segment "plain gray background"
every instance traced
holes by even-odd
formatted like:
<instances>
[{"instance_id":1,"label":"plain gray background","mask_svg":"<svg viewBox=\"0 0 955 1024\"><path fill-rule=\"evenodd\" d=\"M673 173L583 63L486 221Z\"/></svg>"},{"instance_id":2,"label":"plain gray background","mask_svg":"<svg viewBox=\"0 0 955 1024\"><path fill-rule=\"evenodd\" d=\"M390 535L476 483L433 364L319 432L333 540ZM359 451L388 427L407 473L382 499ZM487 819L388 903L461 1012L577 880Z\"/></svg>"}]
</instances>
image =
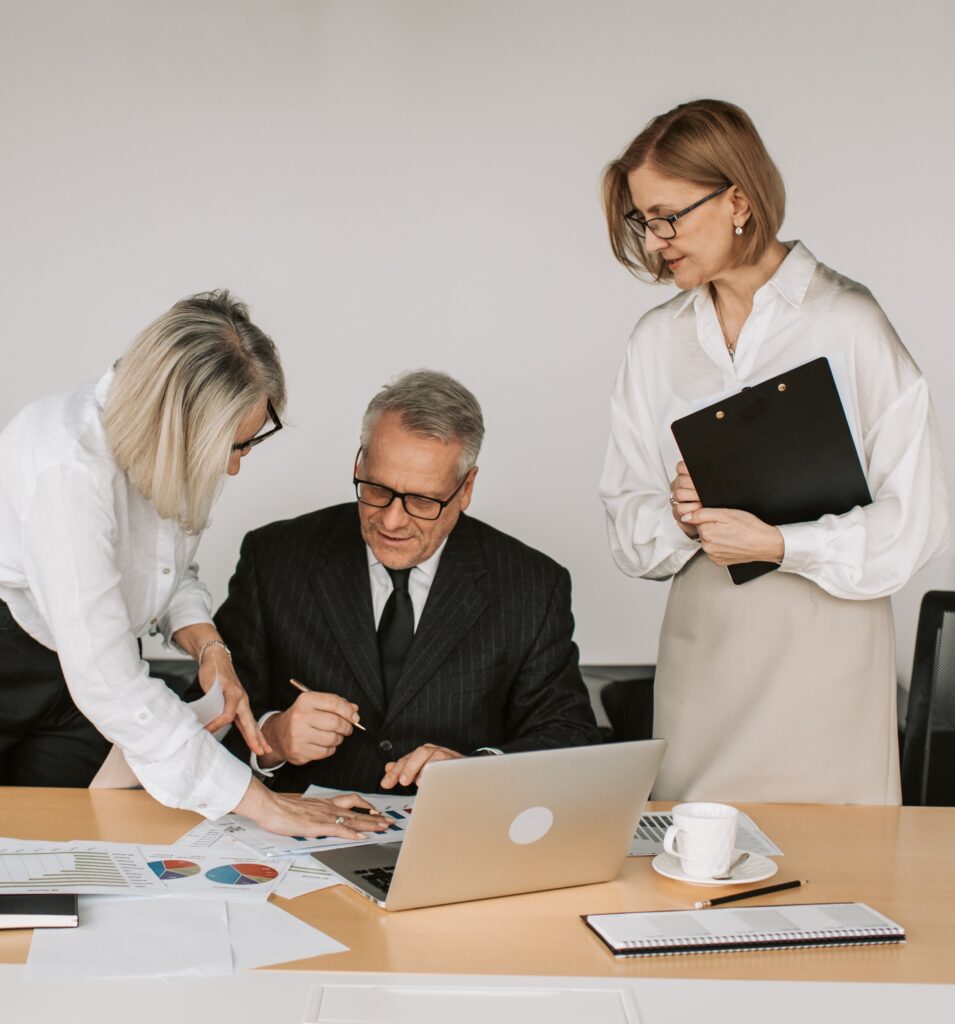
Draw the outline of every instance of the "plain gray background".
<instances>
[{"instance_id":1,"label":"plain gray background","mask_svg":"<svg viewBox=\"0 0 955 1024\"><path fill-rule=\"evenodd\" d=\"M472 512L551 554L572 570L581 657L589 663L654 662L667 584L627 579L611 563L597 488L606 443L608 393L634 321L673 292L632 280L610 257L598 197L599 172L654 115L688 99L711 96L738 102L750 113L784 174L790 200L782 238L801 238L820 260L869 286L931 382L950 467L955 456L951 295L953 284L953 6L949 0L743 0L654 4L632 0L83 0L0 0L0 280L3 348L0 424L38 395L96 378L144 325L183 295L218 286L234 289L280 346L290 384L289 429L245 459L240 477L228 481L200 550L202 574L219 603L248 528L352 497L350 478L361 412L375 390L402 369L429 365L457 375L483 402L488 430ZM954 555L948 553L896 596L900 669L908 675L919 596L927 589L952 587Z\"/></svg>"}]
</instances>

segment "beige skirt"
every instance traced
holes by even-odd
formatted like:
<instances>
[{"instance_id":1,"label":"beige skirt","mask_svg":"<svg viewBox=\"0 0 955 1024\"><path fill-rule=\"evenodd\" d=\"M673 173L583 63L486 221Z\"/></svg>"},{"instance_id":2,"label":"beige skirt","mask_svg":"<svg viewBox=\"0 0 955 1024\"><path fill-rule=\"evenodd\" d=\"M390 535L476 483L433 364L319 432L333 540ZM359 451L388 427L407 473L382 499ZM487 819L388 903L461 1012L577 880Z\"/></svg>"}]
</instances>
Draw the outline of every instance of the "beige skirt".
<instances>
[{"instance_id":1,"label":"beige skirt","mask_svg":"<svg viewBox=\"0 0 955 1024\"><path fill-rule=\"evenodd\" d=\"M661 635L654 691L655 710L654 735L669 741L653 796L660 800L711 800L733 802L810 802L868 804L900 804L893 619L889 599L851 601L834 597L801 576L775 571L737 587L726 572L700 553L691 560L672 582Z\"/></svg>"}]
</instances>

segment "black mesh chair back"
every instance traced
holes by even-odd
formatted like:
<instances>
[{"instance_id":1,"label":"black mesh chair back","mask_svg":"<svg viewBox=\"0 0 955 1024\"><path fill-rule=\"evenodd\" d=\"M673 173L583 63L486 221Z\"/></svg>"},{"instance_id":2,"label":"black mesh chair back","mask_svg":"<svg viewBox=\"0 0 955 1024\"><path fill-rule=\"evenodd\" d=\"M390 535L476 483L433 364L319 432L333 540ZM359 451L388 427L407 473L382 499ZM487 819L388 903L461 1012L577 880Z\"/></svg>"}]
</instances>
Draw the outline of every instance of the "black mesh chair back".
<instances>
[{"instance_id":1,"label":"black mesh chair back","mask_svg":"<svg viewBox=\"0 0 955 1024\"><path fill-rule=\"evenodd\" d=\"M955 591L929 591L924 596L920 608L902 754L902 783L903 803L907 805L955 806Z\"/></svg>"}]
</instances>

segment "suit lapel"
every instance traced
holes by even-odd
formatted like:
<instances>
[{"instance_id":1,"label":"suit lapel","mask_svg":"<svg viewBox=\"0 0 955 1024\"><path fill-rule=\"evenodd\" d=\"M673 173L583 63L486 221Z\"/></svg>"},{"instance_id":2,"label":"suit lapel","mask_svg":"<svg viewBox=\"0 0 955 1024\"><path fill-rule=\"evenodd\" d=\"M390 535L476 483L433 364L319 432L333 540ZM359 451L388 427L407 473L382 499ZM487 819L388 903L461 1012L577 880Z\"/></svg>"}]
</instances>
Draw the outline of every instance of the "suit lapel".
<instances>
[{"instance_id":1,"label":"suit lapel","mask_svg":"<svg viewBox=\"0 0 955 1024\"><path fill-rule=\"evenodd\" d=\"M400 679L396 687L386 714L386 723L408 704L455 648L487 606L489 598L474 582L488 570L471 521L462 516L447 542Z\"/></svg>"},{"instance_id":2,"label":"suit lapel","mask_svg":"<svg viewBox=\"0 0 955 1024\"><path fill-rule=\"evenodd\" d=\"M357 508L351 507L344 512L335 528L324 538L324 548L310 574L310 583L330 629L358 683L379 715L384 712L384 690L381 675L371 596L366 549L360 531Z\"/></svg>"}]
</instances>

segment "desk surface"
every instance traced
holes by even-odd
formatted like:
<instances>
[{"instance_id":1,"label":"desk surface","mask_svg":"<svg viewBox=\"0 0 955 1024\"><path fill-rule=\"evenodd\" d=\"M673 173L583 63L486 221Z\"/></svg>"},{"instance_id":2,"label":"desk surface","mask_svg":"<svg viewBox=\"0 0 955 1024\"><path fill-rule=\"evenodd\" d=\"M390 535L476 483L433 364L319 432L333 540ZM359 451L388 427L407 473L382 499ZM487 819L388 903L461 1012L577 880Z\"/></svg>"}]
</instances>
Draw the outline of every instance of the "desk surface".
<instances>
[{"instance_id":1,"label":"desk surface","mask_svg":"<svg viewBox=\"0 0 955 1024\"><path fill-rule=\"evenodd\" d=\"M818 807L812 805L742 805L783 850L778 879L810 879L809 887L762 898L759 903L862 901L904 925L909 939L904 945L617 960L578 919L584 913L689 908L702 890L654 874L648 858L628 858L618 878L610 883L398 913L383 912L342 885L278 904L350 947L348 952L307 960L294 966L309 970L512 975L901 982L955 983L955 873L951 868L951 852L955 847L955 808ZM0 788L0 835L54 840L87 839L148 843L173 841L197 823L195 814L163 808L142 791ZM22 963L26 959L31 932L0 932L0 963Z\"/></svg>"}]
</instances>

